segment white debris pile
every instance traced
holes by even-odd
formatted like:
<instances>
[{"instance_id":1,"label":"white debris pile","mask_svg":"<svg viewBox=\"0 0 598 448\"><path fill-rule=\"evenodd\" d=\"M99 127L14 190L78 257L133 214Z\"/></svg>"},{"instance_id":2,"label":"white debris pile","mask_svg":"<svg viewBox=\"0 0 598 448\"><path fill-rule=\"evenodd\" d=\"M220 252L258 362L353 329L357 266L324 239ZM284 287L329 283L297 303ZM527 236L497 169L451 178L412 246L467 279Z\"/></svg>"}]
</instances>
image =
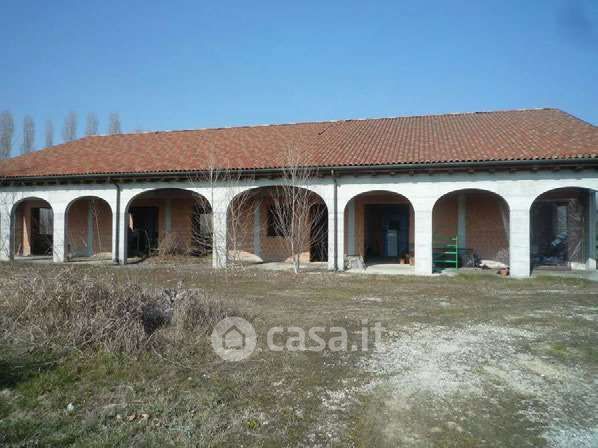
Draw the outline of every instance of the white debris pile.
<instances>
[{"instance_id":1,"label":"white debris pile","mask_svg":"<svg viewBox=\"0 0 598 448\"><path fill-rule=\"evenodd\" d=\"M377 347L377 351L366 363L365 368L369 371L388 378L393 389L402 395L410 395L415 393L426 392L440 396L456 393L463 394L482 394L482 379L479 374L479 369L486 365L500 362L516 353L516 340L535 338L535 334L530 331L481 324L462 328L420 325L411 326L400 332L388 334L383 338L384 342Z\"/></svg>"},{"instance_id":2,"label":"white debris pile","mask_svg":"<svg viewBox=\"0 0 598 448\"><path fill-rule=\"evenodd\" d=\"M363 367L378 378L368 386L371 391L380 385L389 395L388 399L408 408L426 403L429 412L437 416L458 415L467 409L458 410L452 406L458 403L476 403L491 402L491 406L498 406L502 396L518 397L520 408L519 415L533 427L542 431L549 446L563 448L565 440L576 440L576 447L596 447L596 419L594 410L598 407L598 377L588 378L585 370L573 362L557 362L539 353L530 352L530 346L542 346L548 333L543 329L520 329L488 324L478 324L460 327L451 327L417 324L393 333L388 333L372 357L363 361Z\"/></svg>"}]
</instances>

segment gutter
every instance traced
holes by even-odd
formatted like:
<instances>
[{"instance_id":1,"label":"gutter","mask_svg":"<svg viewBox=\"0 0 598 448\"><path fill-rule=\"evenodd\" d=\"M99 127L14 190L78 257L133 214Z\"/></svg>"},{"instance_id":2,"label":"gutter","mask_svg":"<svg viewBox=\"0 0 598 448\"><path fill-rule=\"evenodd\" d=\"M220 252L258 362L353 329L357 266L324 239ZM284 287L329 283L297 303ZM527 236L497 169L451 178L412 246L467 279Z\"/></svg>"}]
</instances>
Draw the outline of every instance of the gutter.
<instances>
[{"instance_id":1,"label":"gutter","mask_svg":"<svg viewBox=\"0 0 598 448\"><path fill-rule=\"evenodd\" d=\"M338 174L359 173L365 171L392 171L396 173L402 172L419 171L426 172L450 169L476 169L492 168L496 169L520 167L525 168L537 168L551 166L566 166L577 167L585 165L598 167L598 157L590 158L549 159L527 160L448 162L390 164L323 166L306 166L307 169L313 169L318 173L334 172ZM185 171L170 171L135 173L135 172L61 175L49 176L23 176L5 177L1 179L6 183L11 181L28 182L50 181L54 182L61 181L91 181L97 179L105 179L109 177L124 179L189 177L188 176L204 172L200 170L189 170ZM258 168L254 169L234 169L230 172L251 176L250 175L272 176L281 174L285 168Z\"/></svg>"},{"instance_id":2,"label":"gutter","mask_svg":"<svg viewBox=\"0 0 598 448\"><path fill-rule=\"evenodd\" d=\"M114 182L113 184L116 189L116 224L115 235L116 243L114 249L114 260L116 264L120 264L120 256L119 252L120 248L120 205L121 189L118 183Z\"/></svg>"},{"instance_id":3,"label":"gutter","mask_svg":"<svg viewBox=\"0 0 598 448\"><path fill-rule=\"evenodd\" d=\"M337 178L335 174L335 170L333 169L330 174L333 181L333 204L334 222L333 226L334 238L334 250L333 254L334 258L334 271L339 271L338 260L338 185Z\"/></svg>"}]
</instances>

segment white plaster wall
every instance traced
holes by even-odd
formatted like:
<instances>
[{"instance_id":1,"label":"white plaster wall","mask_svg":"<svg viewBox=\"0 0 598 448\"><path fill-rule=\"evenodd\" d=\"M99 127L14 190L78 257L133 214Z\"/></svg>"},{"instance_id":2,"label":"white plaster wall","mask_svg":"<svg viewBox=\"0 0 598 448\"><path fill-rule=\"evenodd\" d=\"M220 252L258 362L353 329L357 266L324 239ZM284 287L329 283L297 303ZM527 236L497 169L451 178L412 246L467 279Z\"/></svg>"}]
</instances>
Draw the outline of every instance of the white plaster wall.
<instances>
[{"instance_id":1,"label":"white plaster wall","mask_svg":"<svg viewBox=\"0 0 598 448\"><path fill-rule=\"evenodd\" d=\"M260 179L243 181L204 183L196 181L126 183L121 185L121 215L120 219L121 227L119 234L119 250L121 262L126 262L126 214L131 201L137 196L143 193L159 189L182 189L202 195L211 204L213 215L213 266L217 268L223 267L226 263L227 254L226 247L226 218L228 207L231 201L241 193L257 188L281 185L281 181L276 179ZM329 268L334 269L334 260L332 256L334 249L333 218L332 210L334 206L333 199L334 189L330 179L315 179L308 185L301 186L319 195L327 206L329 214Z\"/></svg>"},{"instance_id":2,"label":"white plaster wall","mask_svg":"<svg viewBox=\"0 0 598 448\"><path fill-rule=\"evenodd\" d=\"M587 170L536 171L535 172L455 174L376 176L346 176L338 178L337 240L338 268L342 270L344 266L344 215L347 204L354 196L371 191L388 191L404 195L413 205L415 216L415 235L416 273L426 275L432 272L432 209L439 198L448 193L465 189L478 189L493 192L503 197L510 208L510 239L511 271L512 277L528 277L530 269L529 212L533 200L544 192L557 188L576 187L598 190L598 172ZM113 215L113 258L118 244L119 261L126 260L126 217L128 206L133 198L141 193L163 188L181 188L200 194L210 202L214 218L214 247L213 266L220 267L226 263L226 214L229 203L236 195L254 188L280 185L282 181L275 179L262 179L234 183L209 184L198 182L134 182L121 184L119 231L116 233L117 188L111 184L67 185L56 185L29 187L5 187L0 190L0 258L9 259L10 217L15 204L26 198L37 198L46 200L54 211L54 261L64 261L65 222L64 217L68 205L78 197L95 196L105 200L111 207ZM329 215L329 269L335 268L334 201L334 184L331 178L319 178L304 187L319 195L327 206Z\"/></svg>"},{"instance_id":3,"label":"white plaster wall","mask_svg":"<svg viewBox=\"0 0 598 448\"><path fill-rule=\"evenodd\" d=\"M432 273L432 209L439 198L451 192L467 189L479 189L495 193L504 198L510 208L510 238L511 276L516 277L528 277L530 273L530 207L534 200L543 193L557 188L576 187L598 190L598 172L587 170L561 170L559 171L517 172L509 173L438 174L430 175L425 174L388 176L353 176L339 179L338 199L339 217L344 216L344 210L350 200L357 195L371 191L385 191L397 193L406 197L413 206L415 214L415 258L416 273L424 276ZM339 233L339 253L343 253L342 247L343 236Z\"/></svg>"},{"instance_id":4,"label":"white plaster wall","mask_svg":"<svg viewBox=\"0 0 598 448\"><path fill-rule=\"evenodd\" d=\"M94 196L105 200L109 205L113 213L116 208L116 187L107 183L94 185L56 185L21 187L8 187L0 189L0 259L7 261L10 257L10 229L11 215L15 210L15 206L24 200L33 198L42 199L49 203L53 211L54 219L54 248L53 257L56 262L64 262L64 243L66 238L65 213L69 205L75 200L83 197Z\"/></svg>"}]
</instances>

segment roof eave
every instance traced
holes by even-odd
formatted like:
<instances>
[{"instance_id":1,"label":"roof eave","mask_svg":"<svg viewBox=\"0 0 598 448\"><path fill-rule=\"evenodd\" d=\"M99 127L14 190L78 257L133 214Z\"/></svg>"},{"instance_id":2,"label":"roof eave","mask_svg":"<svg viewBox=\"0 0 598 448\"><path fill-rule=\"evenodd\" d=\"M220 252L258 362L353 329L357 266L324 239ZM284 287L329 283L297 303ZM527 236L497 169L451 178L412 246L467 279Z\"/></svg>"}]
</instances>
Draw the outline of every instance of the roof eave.
<instances>
[{"instance_id":1,"label":"roof eave","mask_svg":"<svg viewBox=\"0 0 598 448\"><path fill-rule=\"evenodd\" d=\"M428 173L450 170L458 170L519 169L528 170L543 169L559 167L584 168L598 167L598 158L594 157L586 158L548 159L522 160L507 160L448 162L410 163L390 164L310 166L306 168L313 169L319 176L351 174L365 174L390 171L398 174L404 172L412 174L421 172ZM15 182L44 182L97 181L109 182L132 179L186 178L191 179L208 171L205 170L188 171L134 172L75 174L36 176L7 176L0 179L0 183ZM228 171L245 176L278 176L282 174L285 168L255 168L253 169L233 169Z\"/></svg>"}]
</instances>

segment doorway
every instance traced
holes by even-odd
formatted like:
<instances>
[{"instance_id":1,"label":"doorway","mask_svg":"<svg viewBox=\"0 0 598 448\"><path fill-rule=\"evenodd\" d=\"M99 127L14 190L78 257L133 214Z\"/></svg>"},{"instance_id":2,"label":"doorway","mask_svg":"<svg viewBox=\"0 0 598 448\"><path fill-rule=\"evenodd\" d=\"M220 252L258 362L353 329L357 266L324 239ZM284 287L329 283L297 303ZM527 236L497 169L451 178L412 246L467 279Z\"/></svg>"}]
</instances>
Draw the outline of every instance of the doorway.
<instances>
[{"instance_id":1,"label":"doorway","mask_svg":"<svg viewBox=\"0 0 598 448\"><path fill-rule=\"evenodd\" d=\"M324 204L316 204L311 207L310 216L311 227L310 230L310 262L322 262L328 260L328 220L327 209Z\"/></svg>"},{"instance_id":2,"label":"doorway","mask_svg":"<svg viewBox=\"0 0 598 448\"><path fill-rule=\"evenodd\" d=\"M159 211L158 207L137 206L130 208L130 218L131 220L129 230L128 247L129 253L139 256L144 255L149 255L152 250L158 248L159 234L159 220L158 222Z\"/></svg>"},{"instance_id":3,"label":"doorway","mask_svg":"<svg viewBox=\"0 0 598 448\"><path fill-rule=\"evenodd\" d=\"M53 239L53 213L51 208L41 207L36 207L31 209L31 255L52 255Z\"/></svg>"},{"instance_id":4,"label":"doorway","mask_svg":"<svg viewBox=\"0 0 598 448\"><path fill-rule=\"evenodd\" d=\"M386 261L397 261L409 251L409 205L405 204L395 204L391 205L383 204L369 204L365 206L365 259L368 261L379 259Z\"/></svg>"}]
</instances>

